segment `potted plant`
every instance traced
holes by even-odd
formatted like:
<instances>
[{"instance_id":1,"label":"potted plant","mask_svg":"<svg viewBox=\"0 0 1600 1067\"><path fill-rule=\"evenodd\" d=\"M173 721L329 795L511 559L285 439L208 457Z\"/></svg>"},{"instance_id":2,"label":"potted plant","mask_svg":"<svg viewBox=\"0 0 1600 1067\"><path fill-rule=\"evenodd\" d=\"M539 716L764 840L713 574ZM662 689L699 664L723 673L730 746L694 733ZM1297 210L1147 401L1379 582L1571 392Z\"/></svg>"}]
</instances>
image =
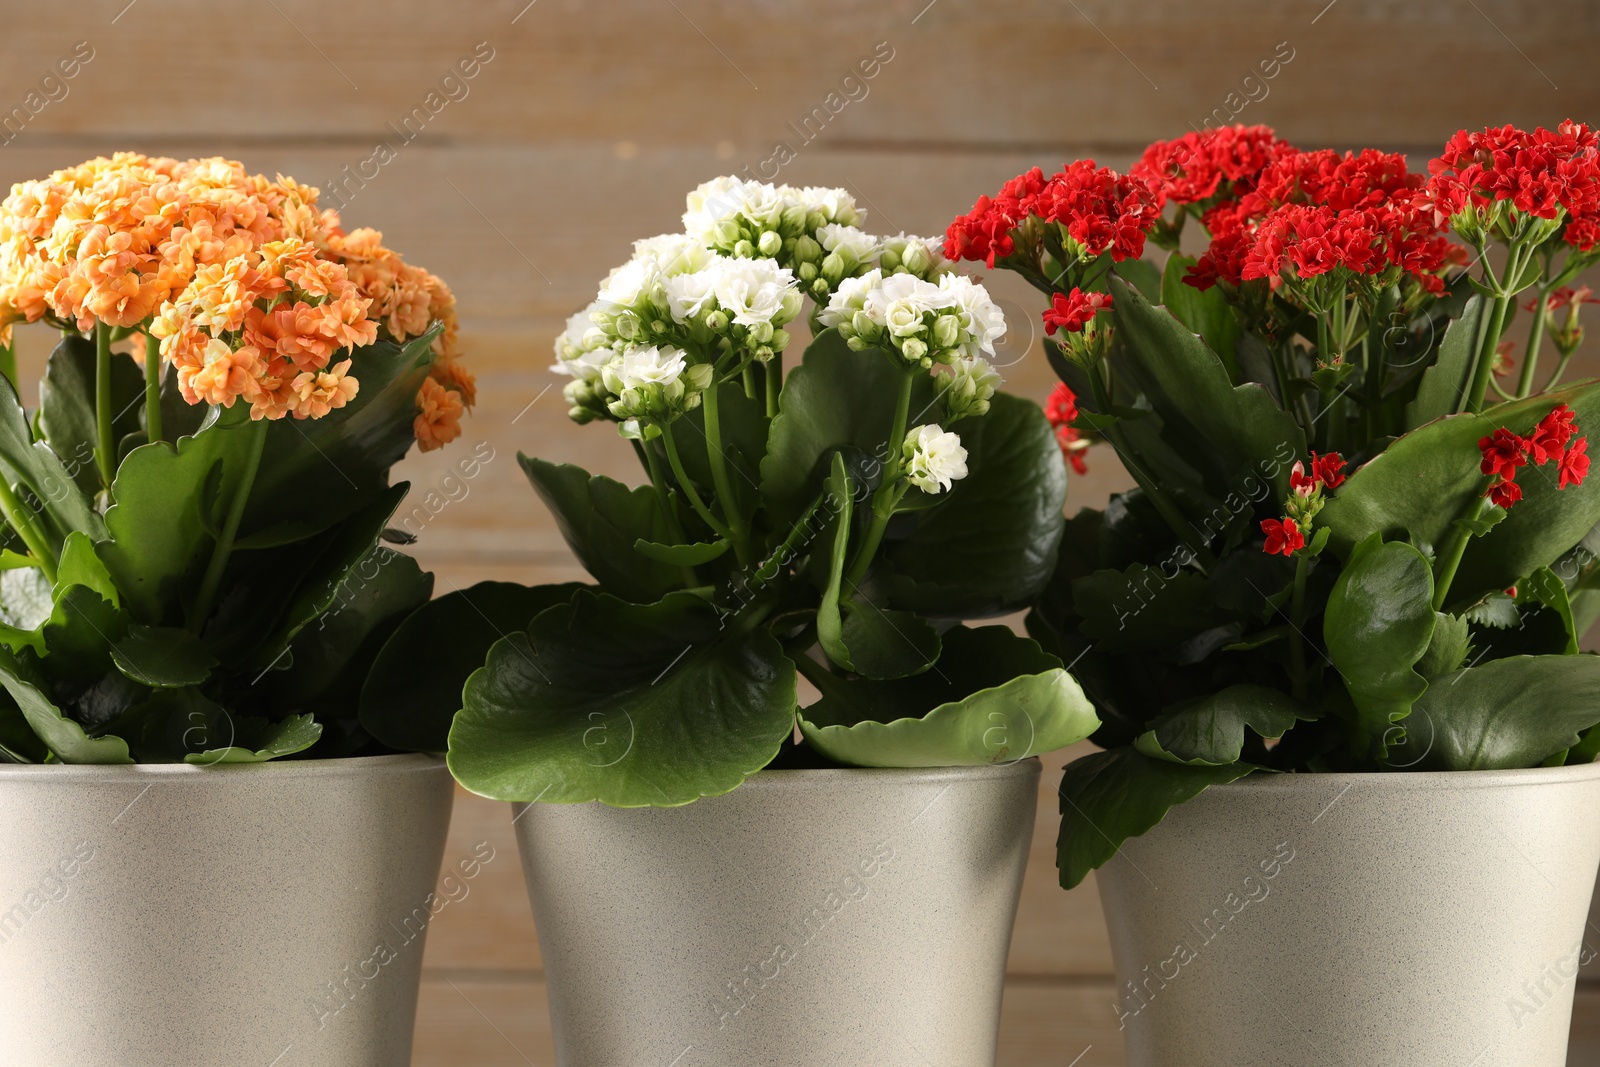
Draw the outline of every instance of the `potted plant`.
<instances>
[{"instance_id":1,"label":"potted plant","mask_svg":"<svg viewBox=\"0 0 1600 1067\"><path fill-rule=\"evenodd\" d=\"M453 787L442 759L376 741L357 724L357 698L379 647L408 612L428 599L433 581L411 558L378 543L407 486L387 476L415 439L426 450L454 438L474 385L457 359L453 301L442 281L400 260L373 230L344 231L313 189L220 159L180 161L120 153L17 185L0 208L0 315L5 327L0 412L0 804L9 816L0 854L0 1040L12 1062L390 1065L408 1062L422 948L449 819ZM20 403L9 331L17 322L45 322L61 331L30 413Z\"/></svg>"},{"instance_id":2,"label":"potted plant","mask_svg":"<svg viewBox=\"0 0 1600 1067\"><path fill-rule=\"evenodd\" d=\"M1594 812L1600 804L1600 662L1577 644L1597 613L1591 531L1600 517L1583 431L1600 424L1600 382L1560 383L1580 336L1572 280L1599 257L1600 173L1590 130L1567 122L1554 130L1460 132L1423 177L1388 152L1297 151L1263 127L1214 129L1151 146L1125 177L1083 160L1048 178L1034 169L951 225L945 253L1016 270L1049 296L1050 355L1064 382L1051 406L1075 458L1092 438L1110 443L1138 486L1068 521L1055 574L1029 618L1029 632L1071 664L1103 723L1094 738L1105 750L1069 765L1061 787L1060 875L1069 889L1097 867L1117 965L1116 1011L1134 1064L1464 1063L1542 1067L1562 1065L1585 912L1600 855ZM1532 306L1525 350L1501 341L1524 299ZM1177 250L1191 217L1207 239L1197 260ZM1139 258L1146 237L1169 250L1163 270ZM1540 365L1547 334L1561 361Z\"/></svg>"},{"instance_id":3,"label":"potted plant","mask_svg":"<svg viewBox=\"0 0 1600 1067\"><path fill-rule=\"evenodd\" d=\"M931 241L869 236L844 190L789 188L722 178L690 194L684 233L642 240L555 345L574 421L614 424L649 476L639 488L524 455L522 466L595 583L534 588L491 582L440 599L407 620L387 643L363 695L362 720L377 737L429 749L448 739L450 768L469 790L521 804L515 819L550 985L557 1053L561 1064L914 1062L918 1045L950 1064L992 1064L1006 951L1030 834L1040 753L1085 737L1097 723L1058 659L1004 626L969 627L959 621L1018 610L1041 590L1054 565L1066 479L1049 426L1036 406L1003 393L988 359L1005 326L984 288L952 272ZM786 378L784 356L807 296L814 339ZM821 696L799 708L797 675ZM453 671L440 671L431 650L448 646Z\"/></svg>"}]
</instances>

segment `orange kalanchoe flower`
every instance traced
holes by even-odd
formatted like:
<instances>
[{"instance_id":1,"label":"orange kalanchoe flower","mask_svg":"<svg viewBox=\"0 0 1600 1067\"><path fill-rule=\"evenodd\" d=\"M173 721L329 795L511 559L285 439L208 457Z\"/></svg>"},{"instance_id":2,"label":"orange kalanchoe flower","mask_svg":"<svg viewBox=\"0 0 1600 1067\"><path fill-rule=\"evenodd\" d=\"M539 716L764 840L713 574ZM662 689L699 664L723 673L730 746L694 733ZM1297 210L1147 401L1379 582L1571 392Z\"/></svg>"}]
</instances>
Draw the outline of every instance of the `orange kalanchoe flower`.
<instances>
[{"instance_id":1,"label":"orange kalanchoe flower","mask_svg":"<svg viewBox=\"0 0 1600 1067\"><path fill-rule=\"evenodd\" d=\"M0 207L0 344L8 344L11 324L44 320L88 334L97 324L145 333L158 342L161 357L175 366L180 392L190 404L250 404L252 418L319 418L349 402L360 388L346 355L381 338L401 344L442 322L429 381L417 396L418 443L429 450L459 434L459 415L476 400L472 375L460 365L455 300L444 282L383 246L381 234L368 228L345 234L336 212L317 208L318 190L282 176L274 180L247 173L241 164L221 158L180 161L121 152L16 185Z\"/></svg>"}]
</instances>

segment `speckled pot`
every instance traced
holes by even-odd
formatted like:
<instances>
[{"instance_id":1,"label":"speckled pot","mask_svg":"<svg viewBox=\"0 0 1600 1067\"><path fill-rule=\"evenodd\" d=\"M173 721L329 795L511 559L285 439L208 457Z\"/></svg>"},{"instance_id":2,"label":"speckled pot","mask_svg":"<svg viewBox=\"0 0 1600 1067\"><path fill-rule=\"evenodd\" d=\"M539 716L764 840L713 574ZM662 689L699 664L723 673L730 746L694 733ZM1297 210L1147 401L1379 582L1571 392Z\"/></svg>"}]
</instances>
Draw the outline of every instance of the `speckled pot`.
<instances>
[{"instance_id":1,"label":"speckled pot","mask_svg":"<svg viewBox=\"0 0 1600 1067\"><path fill-rule=\"evenodd\" d=\"M670 809L612 809L599 804L518 806L516 827L549 984L550 1005L559 1067L814 1067L867 1064L877 1067L990 1067L994 1062L1005 962L1037 804L1038 760L998 767L903 770L762 771L733 793Z\"/></svg>"},{"instance_id":2,"label":"speckled pot","mask_svg":"<svg viewBox=\"0 0 1600 1067\"><path fill-rule=\"evenodd\" d=\"M1600 860L1600 765L1512 771L1265 776L1211 789L1177 809L1100 870L1099 884L1116 962L1118 994L1113 1010L1123 1023L1130 1067L1282 1067L1459 1065L1463 1067L1563 1067L1586 915Z\"/></svg>"},{"instance_id":3,"label":"speckled pot","mask_svg":"<svg viewBox=\"0 0 1600 1067\"><path fill-rule=\"evenodd\" d=\"M221 766L0 766L0 1048L0 1063L10 1067L270 1067L403 1067L409 1062L423 943L450 815L453 784L442 760L420 754Z\"/></svg>"}]
</instances>

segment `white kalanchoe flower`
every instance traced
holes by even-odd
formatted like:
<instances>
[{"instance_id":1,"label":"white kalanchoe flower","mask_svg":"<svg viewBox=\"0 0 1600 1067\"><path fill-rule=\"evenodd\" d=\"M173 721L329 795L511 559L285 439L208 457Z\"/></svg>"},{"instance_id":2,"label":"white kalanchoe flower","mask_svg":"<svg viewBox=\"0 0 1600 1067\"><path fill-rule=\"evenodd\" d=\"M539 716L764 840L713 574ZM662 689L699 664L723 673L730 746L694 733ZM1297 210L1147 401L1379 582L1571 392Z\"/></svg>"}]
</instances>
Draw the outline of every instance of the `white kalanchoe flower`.
<instances>
[{"instance_id":1,"label":"white kalanchoe flower","mask_svg":"<svg viewBox=\"0 0 1600 1067\"><path fill-rule=\"evenodd\" d=\"M935 423L914 427L906 436L902 450L905 477L914 485L928 494L936 494L951 488L953 482L967 476L967 451L962 447L958 434L944 430Z\"/></svg>"},{"instance_id":2,"label":"white kalanchoe flower","mask_svg":"<svg viewBox=\"0 0 1600 1067\"><path fill-rule=\"evenodd\" d=\"M864 312L867 294L881 284L882 278L881 272L875 269L861 276L843 280L826 305L817 312L818 323L824 327L843 327L851 322L857 312ZM880 319L877 326L883 325Z\"/></svg>"},{"instance_id":3,"label":"white kalanchoe flower","mask_svg":"<svg viewBox=\"0 0 1600 1067\"><path fill-rule=\"evenodd\" d=\"M554 348L558 362L550 368L554 373L576 377L582 380L591 381L599 377L600 368L610 356L609 341L604 332L592 323L591 313L596 307L592 304L587 308L569 317L565 330L555 339Z\"/></svg>"},{"instance_id":4,"label":"white kalanchoe flower","mask_svg":"<svg viewBox=\"0 0 1600 1067\"><path fill-rule=\"evenodd\" d=\"M847 253L856 263L869 263L877 256L879 249L878 239L854 227L830 223L818 228L815 239L825 251Z\"/></svg>"},{"instance_id":5,"label":"white kalanchoe flower","mask_svg":"<svg viewBox=\"0 0 1600 1067\"><path fill-rule=\"evenodd\" d=\"M913 236L902 232L896 236L879 238L879 265L886 274L907 273L931 281L950 273L954 267L942 254L942 239Z\"/></svg>"},{"instance_id":6,"label":"white kalanchoe flower","mask_svg":"<svg viewBox=\"0 0 1600 1067\"><path fill-rule=\"evenodd\" d=\"M634 245L634 258L654 260L662 276L667 277L697 272L707 268L716 254L703 243L685 234L663 234L655 237L637 240Z\"/></svg>"},{"instance_id":7,"label":"white kalanchoe flower","mask_svg":"<svg viewBox=\"0 0 1600 1067\"><path fill-rule=\"evenodd\" d=\"M734 324L751 328L766 325L778 326L792 319L799 309L799 297L792 272L770 259L725 259L715 266L714 290L717 303Z\"/></svg>"},{"instance_id":8,"label":"white kalanchoe flower","mask_svg":"<svg viewBox=\"0 0 1600 1067\"><path fill-rule=\"evenodd\" d=\"M859 210L852 195L842 188L808 187L801 188L784 187L788 195L810 215L819 215L824 223L835 223L846 226L857 226L865 220L865 213Z\"/></svg>"},{"instance_id":9,"label":"white kalanchoe flower","mask_svg":"<svg viewBox=\"0 0 1600 1067\"><path fill-rule=\"evenodd\" d=\"M602 283L593 306L598 315L613 316L625 311L638 312L650 299L655 289L661 283L661 269L652 256L641 256L633 259L612 271Z\"/></svg>"},{"instance_id":10,"label":"white kalanchoe flower","mask_svg":"<svg viewBox=\"0 0 1600 1067\"><path fill-rule=\"evenodd\" d=\"M980 352L993 356L995 343L1005 336L1006 328L1003 313L991 299L984 286L963 275L947 274L939 278L939 287L948 294L961 315L960 326L967 336L964 340L964 351L967 356L975 356Z\"/></svg>"},{"instance_id":11,"label":"white kalanchoe flower","mask_svg":"<svg viewBox=\"0 0 1600 1067\"><path fill-rule=\"evenodd\" d=\"M668 310L674 322L681 324L687 322L715 305L715 290L721 274L721 257L714 257L714 262L696 273L675 275L664 280L664 286Z\"/></svg>"},{"instance_id":12,"label":"white kalanchoe flower","mask_svg":"<svg viewBox=\"0 0 1600 1067\"><path fill-rule=\"evenodd\" d=\"M686 197L687 209L682 218L686 235L707 246L722 247L725 242L721 239L731 233L737 241L735 220L743 203L742 187L745 183L736 177L723 176L701 184Z\"/></svg>"},{"instance_id":13,"label":"white kalanchoe flower","mask_svg":"<svg viewBox=\"0 0 1600 1067\"><path fill-rule=\"evenodd\" d=\"M613 368L617 381L616 392L653 385L669 386L677 382L688 366L683 351L668 347L649 346L632 348L623 353L621 360Z\"/></svg>"},{"instance_id":14,"label":"white kalanchoe flower","mask_svg":"<svg viewBox=\"0 0 1600 1067\"><path fill-rule=\"evenodd\" d=\"M1002 383L1002 377L982 356L969 359L958 359L952 364L948 382L942 383L941 391L948 421L953 422L965 417L988 414L991 399Z\"/></svg>"},{"instance_id":15,"label":"white kalanchoe flower","mask_svg":"<svg viewBox=\"0 0 1600 1067\"><path fill-rule=\"evenodd\" d=\"M603 368L602 379L606 388L617 396L607 404L611 414L624 421L644 417L669 419L698 405L701 392L710 384L713 369L707 364L689 365L684 352L673 346L631 346Z\"/></svg>"}]
</instances>

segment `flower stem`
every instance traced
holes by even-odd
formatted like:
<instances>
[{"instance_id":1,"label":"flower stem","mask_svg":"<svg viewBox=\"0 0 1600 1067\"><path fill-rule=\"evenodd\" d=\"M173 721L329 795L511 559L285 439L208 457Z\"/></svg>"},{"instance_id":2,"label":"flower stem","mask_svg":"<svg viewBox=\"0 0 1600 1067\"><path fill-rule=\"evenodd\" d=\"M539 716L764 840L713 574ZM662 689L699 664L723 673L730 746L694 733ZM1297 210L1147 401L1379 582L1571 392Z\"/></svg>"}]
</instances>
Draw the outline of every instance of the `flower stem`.
<instances>
[{"instance_id":1,"label":"flower stem","mask_svg":"<svg viewBox=\"0 0 1600 1067\"><path fill-rule=\"evenodd\" d=\"M895 505L902 495L897 490L903 459L903 446L906 435L911 395L916 371L903 368L896 401L896 407L888 440L883 476L872 500L872 517L864 538L848 568L844 579L846 591L854 591L864 577L879 546Z\"/></svg>"},{"instance_id":2,"label":"flower stem","mask_svg":"<svg viewBox=\"0 0 1600 1067\"><path fill-rule=\"evenodd\" d=\"M18 382L14 341L0 346L0 371L16 390Z\"/></svg>"},{"instance_id":3,"label":"flower stem","mask_svg":"<svg viewBox=\"0 0 1600 1067\"><path fill-rule=\"evenodd\" d=\"M690 505L706 524L721 537L730 537L730 531L709 509L703 501L683 468L674 439L670 423L662 427L662 438L673 473Z\"/></svg>"},{"instance_id":4,"label":"flower stem","mask_svg":"<svg viewBox=\"0 0 1600 1067\"><path fill-rule=\"evenodd\" d=\"M1296 700L1306 700L1308 689L1308 680L1306 666L1306 639L1303 632L1305 617L1305 597L1310 558L1302 552L1296 555L1296 569L1293 586L1290 615L1293 633L1290 645L1290 657L1292 692Z\"/></svg>"},{"instance_id":5,"label":"flower stem","mask_svg":"<svg viewBox=\"0 0 1600 1067\"><path fill-rule=\"evenodd\" d=\"M768 419L774 418L778 412L783 370L782 365L782 354L778 353L766 364L764 370L766 415Z\"/></svg>"},{"instance_id":6,"label":"flower stem","mask_svg":"<svg viewBox=\"0 0 1600 1067\"><path fill-rule=\"evenodd\" d=\"M1493 365L1511 297L1506 295L1499 295L1494 298L1487 330L1476 358L1473 378L1468 393L1466 410L1475 413L1481 411L1492 373Z\"/></svg>"},{"instance_id":7,"label":"flower stem","mask_svg":"<svg viewBox=\"0 0 1600 1067\"><path fill-rule=\"evenodd\" d=\"M714 383L703 395L702 402L709 461L714 486L726 519L728 533L741 568L750 565L749 535L731 486L720 432L719 389Z\"/></svg>"},{"instance_id":8,"label":"flower stem","mask_svg":"<svg viewBox=\"0 0 1600 1067\"><path fill-rule=\"evenodd\" d=\"M34 514L18 497L4 477L0 475L0 513L21 538L45 577L53 584L56 579L57 561L42 533L34 521Z\"/></svg>"},{"instance_id":9,"label":"flower stem","mask_svg":"<svg viewBox=\"0 0 1600 1067\"><path fill-rule=\"evenodd\" d=\"M1535 308L1533 314L1517 392L1518 398L1524 398L1530 395L1533 389L1535 370L1543 343L1546 318L1546 301L1548 297L1548 289L1544 287L1537 287Z\"/></svg>"},{"instance_id":10,"label":"flower stem","mask_svg":"<svg viewBox=\"0 0 1600 1067\"><path fill-rule=\"evenodd\" d=\"M685 543L686 539L667 490L666 481L654 450L635 440L639 454L645 461L669 535L679 544ZM694 568L685 566L681 568L686 587L693 588L698 585L698 576Z\"/></svg>"},{"instance_id":11,"label":"flower stem","mask_svg":"<svg viewBox=\"0 0 1600 1067\"><path fill-rule=\"evenodd\" d=\"M1458 524L1452 527L1448 540L1439 553L1435 564L1433 605L1434 611L1442 611L1450 588L1472 535L1470 528L1465 524ZM1480 496L1473 502L1468 516L1471 521L1481 518L1488 500L1486 496Z\"/></svg>"},{"instance_id":12,"label":"flower stem","mask_svg":"<svg viewBox=\"0 0 1600 1067\"><path fill-rule=\"evenodd\" d=\"M224 570L233 550L241 520L263 456L269 425L267 420L253 420L236 431L250 434L249 451L244 458L244 465L229 504L229 508L206 570L190 621L190 631L199 636L214 604Z\"/></svg>"},{"instance_id":13,"label":"flower stem","mask_svg":"<svg viewBox=\"0 0 1600 1067\"><path fill-rule=\"evenodd\" d=\"M162 422L161 401L161 380L162 368L159 349L159 340L147 332L145 336L146 425L148 441L164 441Z\"/></svg>"},{"instance_id":14,"label":"flower stem","mask_svg":"<svg viewBox=\"0 0 1600 1067\"><path fill-rule=\"evenodd\" d=\"M97 323L95 327L96 353L96 390L95 397L98 437L96 457L102 483L107 488L111 487L115 471L115 443L113 435L113 402L111 394L111 327L103 323Z\"/></svg>"}]
</instances>

